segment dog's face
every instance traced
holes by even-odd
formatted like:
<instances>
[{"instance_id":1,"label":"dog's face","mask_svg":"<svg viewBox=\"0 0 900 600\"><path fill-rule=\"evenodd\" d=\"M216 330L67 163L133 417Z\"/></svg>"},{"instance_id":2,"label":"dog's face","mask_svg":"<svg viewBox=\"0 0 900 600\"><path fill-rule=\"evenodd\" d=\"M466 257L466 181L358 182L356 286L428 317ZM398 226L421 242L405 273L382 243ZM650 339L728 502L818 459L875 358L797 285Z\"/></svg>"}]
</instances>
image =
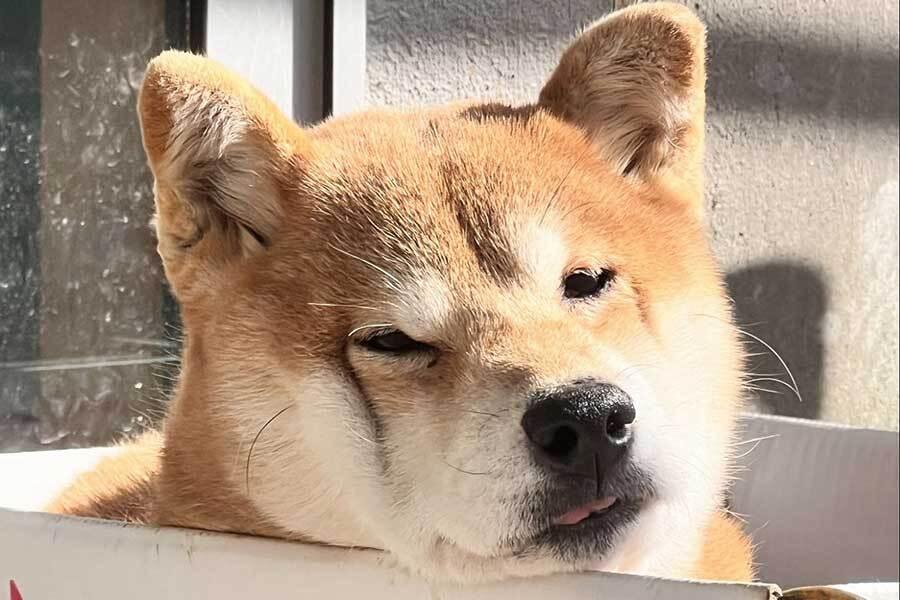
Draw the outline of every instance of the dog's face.
<instances>
[{"instance_id":1,"label":"dog's face","mask_svg":"<svg viewBox=\"0 0 900 600\"><path fill-rule=\"evenodd\" d=\"M408 112L369 112L302 130L277 113L259 94L206 60L169 53L152 64L140 100L145 143L156 180L160 252L183 311L187 340L179 397L168 422L169 458L185 453L178 444L208 449L207 459L258 518L285 534L328 543L386 548L404 564L433 578L472 581L512 575L595 568L671 575L694 558L700 530L720 501L739 386L739 356L719 275L708 249L699 211L703 97L702 27L682 8L653 6L621 12L587 31L567 52L536 105L515 109L491 105L467 105ZM195 490L196 503L215 491Z\"/></svg>"}]
</instances>

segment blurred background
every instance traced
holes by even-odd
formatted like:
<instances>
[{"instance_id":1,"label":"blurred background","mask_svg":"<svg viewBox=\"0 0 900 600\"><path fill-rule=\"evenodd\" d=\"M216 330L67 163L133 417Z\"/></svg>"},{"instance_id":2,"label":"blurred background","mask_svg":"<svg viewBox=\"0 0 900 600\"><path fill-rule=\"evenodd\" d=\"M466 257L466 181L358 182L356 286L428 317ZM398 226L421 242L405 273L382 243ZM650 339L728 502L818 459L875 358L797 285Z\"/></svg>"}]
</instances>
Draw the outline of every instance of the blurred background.
<instances>
[{"instance_id":1,"label":"blurred background","mask_svg":"<svg viewBox=\"0 0 900 600\"><path fill-rule=\"evenodd\" d=\"M308 123L366 106L428 104L470 97L532 103L563 49L581 27L629 1L506 1L296 0L84 0L0 1L0 452L107 444L158 419L176 371L179 334L177 310L165 286L151 230L152 193L137 126L135 100L146 62L166 47L205 51L250 78L298 121ZM886 0L833 1L815 0L714 0L689 3L707 23L709 36L707 207L713 246L725 268L738 319L753 352L754 410L894 430L898 429L898 194L898 3ZM802 400L782 382L792 381L766 344L778 352L793 374Z\"/></svg>"}]
</instances>

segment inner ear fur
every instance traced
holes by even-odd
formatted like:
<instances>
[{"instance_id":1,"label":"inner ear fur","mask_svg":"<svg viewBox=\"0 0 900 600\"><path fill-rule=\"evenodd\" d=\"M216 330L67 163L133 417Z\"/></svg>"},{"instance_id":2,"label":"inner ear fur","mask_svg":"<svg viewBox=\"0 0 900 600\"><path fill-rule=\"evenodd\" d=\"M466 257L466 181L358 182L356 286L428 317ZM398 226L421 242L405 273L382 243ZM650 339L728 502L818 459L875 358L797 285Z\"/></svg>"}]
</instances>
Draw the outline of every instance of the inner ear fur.
<instances>
[{"instance_id":1,"label":"inner ear fur","mask_svg":"<svg viewBox=\"0 0 900 600\"><path fill-rule=\"evenodd\" d=\"M558 117L580 127L594 143L599 153L623 176L650 180L666 173L699 192L702 168L705 98L705 27L689 9L675 3L647 3L632 6L613 13L590 26L568 48L540 94L539 104Z\"/></svg>"},{"instance_id":2,"label":"inner ear fur","mask_svg":"<svg viewBox=\"0 0 900 600\"><path fill-rule=\"evenodd\" d=\"M243 79L209 58L168 50L149 64L139 97L138 108L145 150L155 180L156 222L160 253L177 293L179 272L189 268L213 269L216 264L264 251L276 235L283 216L286 175L308 149L302 130L279 111L275 105Z\"/></svg>"}]
</instances>

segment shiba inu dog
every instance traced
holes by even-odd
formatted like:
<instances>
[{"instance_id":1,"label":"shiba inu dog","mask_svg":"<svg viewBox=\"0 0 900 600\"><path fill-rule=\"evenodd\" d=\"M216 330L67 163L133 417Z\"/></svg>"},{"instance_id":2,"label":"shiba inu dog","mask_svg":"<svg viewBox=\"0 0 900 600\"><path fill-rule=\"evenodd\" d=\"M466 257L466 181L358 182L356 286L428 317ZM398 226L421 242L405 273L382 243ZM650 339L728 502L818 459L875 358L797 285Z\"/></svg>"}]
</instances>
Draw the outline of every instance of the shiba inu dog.
<instances>
[{"instance_id":1,"label":"shiba inu dog","mask_svg":"<svg viewBox=\"0 0 900 600\"><path fill-rule=\"evenodd\" d=\"M415 573L431 579L469 582L596 568L661 576L743 580L752 576L750 543L722 509L742 383L742 354L720 274L706 239L702 207L705 66L704 27L687 8L665 3L633 6L600 20L573 41L533 105L517 107L477 103L411 110L371 110L303 129L248 84L207 58L166 52L150 64L138 101L144 144L155 182L159 252L181 308L186 336L179 382L161 433L147 435L78 480L49 508L64 513L383 549Z\"/></svg>"}]
</instances>

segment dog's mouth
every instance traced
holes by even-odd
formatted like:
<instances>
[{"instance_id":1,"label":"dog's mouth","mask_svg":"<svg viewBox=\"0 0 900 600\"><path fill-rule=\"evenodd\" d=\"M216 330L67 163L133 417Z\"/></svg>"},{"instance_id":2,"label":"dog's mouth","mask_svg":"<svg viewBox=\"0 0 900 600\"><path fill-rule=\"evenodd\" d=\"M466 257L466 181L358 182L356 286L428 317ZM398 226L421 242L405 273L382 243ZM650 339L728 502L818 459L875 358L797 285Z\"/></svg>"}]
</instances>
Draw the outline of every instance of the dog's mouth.
<instances>
[{"instance_id":1,"label":"dog's mouth","mask_svg":"<svg viewBox=\"0 0 900 600\"><path fill-rule=\"evenodd\" d=\"M645 507L656 495L654 487L646 474L632 467L615 474L599 486L594 482L568 483L552 485L530 499L526 517L538 527L517 545L516 554L523 555L549 550L560 561L569 562L595 561L608 555L621 536L638 518Z\"/></svg>"},{"instance_id":2,"label":"dog's mouth","mask_svg":"<svg viewBox=\"0 0 900 600\"><path fill-rule=\"evenodd\" d=\"M577 525L585 521L592 519L599 519L616 508L620 501L616 496L606 496L602 498L573 509L557 517L552 520L552 525L564 527Z\"/></svg>"},{"instance_id":3,"label":"dog's mouth","mask_svg":"<svg viewBox=\"0 0 900 600\"><path fill-rule=\"evenodd\" d=\"M566 562L596 561L608 555L623 532L637 519L645 504L645 500L613 496L605 496L599 499L574 507L553 518L548 526L530 540L529 546L532 550L541 549L548 550L560 560Z\"/></svg>"}]
</instances>

